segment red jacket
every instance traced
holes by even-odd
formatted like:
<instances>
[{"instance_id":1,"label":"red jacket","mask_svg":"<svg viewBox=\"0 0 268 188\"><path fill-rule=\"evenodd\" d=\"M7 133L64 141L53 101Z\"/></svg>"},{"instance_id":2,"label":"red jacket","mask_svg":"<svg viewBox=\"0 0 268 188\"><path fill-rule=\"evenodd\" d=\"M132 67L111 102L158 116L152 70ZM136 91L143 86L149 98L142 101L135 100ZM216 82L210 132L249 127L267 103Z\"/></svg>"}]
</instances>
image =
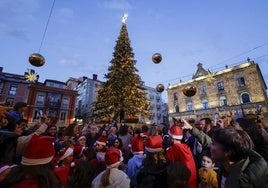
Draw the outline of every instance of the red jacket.
<instances>
[{"instance_id":1,"label":"red jacket","mask_svg":"<svg viewBox=\"0 0 268 188\"><path fill-rule=\"evenodd\" d=\"M168 148L168 149L166 153L166 156L169 161L173 163L176 162L180 162L184 164L190 171L191 173L188 185L188 188L196 188L196 178L197 180L196 173L196 167L194 159L191 151L188 145L184 144L175 144Z\"/></svg>"},{"instance_id":2,"label":"red jacket","mask_svg":"<svg viewBox=\"0 0 268 188\"><path fill-rule=\"evenodd\" d=\"M60 166L62 167L55 168L54 171L56 175L57 175L60 180L62 184L63 188L66 188L67 186L67 182L70 172L70 167L68 166Z\"/></svg>"},{"instance_id":3,"label":"red jacket","mask_svg":"<svg viewBox=\"0 0 268 188\"><path fill-rule=\"evenodd\" d=\"M36 180L34 179L26 179L12 186L12 188L39 188L39 187Z\"/></svg>"}]
</instances>

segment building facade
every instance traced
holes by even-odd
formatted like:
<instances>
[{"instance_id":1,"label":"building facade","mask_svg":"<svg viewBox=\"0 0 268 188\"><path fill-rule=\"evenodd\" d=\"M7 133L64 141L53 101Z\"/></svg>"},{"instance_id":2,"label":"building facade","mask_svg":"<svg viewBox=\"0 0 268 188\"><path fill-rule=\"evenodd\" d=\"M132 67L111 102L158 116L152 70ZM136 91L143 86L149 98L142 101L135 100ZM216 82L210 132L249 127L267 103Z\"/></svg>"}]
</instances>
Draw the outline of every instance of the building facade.
<instances>
[{"instance_id":1,"label":"building facade","mask_svg":"<svg viewBox=\"0 0 268 188\"><path fill-rule=\"evenodd\" d=\"M73 122L75 106L76 96L77 98L77 92L72 90L66 89L67 83L54 80L45 80L45 83L34 83L29 86L29 91L27 103L29 105L28 110L24 115L29 122L35 122L39 121L40 115L44 114L52 119L52 121L58 125L67 125Z\"/></svg>"},{"instance_id":2,"label":"building facade","mask_svg":"<svg viewBox=\"0 0 268 188\"><path fill-rule=\"evenodd\" d=\"M98 80L96 73L95 75L94 73L92 79L87 77L78 78L79 82L74 89L78 94L75 106L75 115L76 121L80 122L86 122L90 120L90 114L92 110L92 103L96 100L97 96L97 92L102 86L102 82Z\"/></svg>"},{"instance_id":3,"label":"building facade","mask_svg":"<svg viewBox=\"0 0 268 188\"><path fill-rule=\"evenodd\" d=\"M267 95L266 91L267 87L259 67L255 62L248 59L248 61L244 63L231 67L226 66L225 69L213 73L204 69L201 63L198 64L197 70L191 80L172 85L167 88L168 98L169 114L170 118L179 118L179 117L187 119L192 118L199 119L205 117L209 117L213 119L215 114L219 114L220 116L239 117L249 114L256 114L258 109L262 108L262 112L267 116ZM193 86L196 90L196 94L191 97L184 96L183 90L188 86Z\"/></svg>"},{"instance_id":4,"label":"building facade","mask_svg":"<svg viewBox=\"0 0 268 188\"><path fill-rule=\"evenodd\" d=\"M142 87L146 93L147 99L150 103L150 113L152 114L152 118L150 119L147 118L142 116L139 116L139 123L154 124L158 125L164 122L162 121L165 120L166 114L163 114L164 110L164 107L161 95L161 93L156 91L156 89L148 86L143 85Z\"/></svg>"},{"instance_id":5,"label":"building facade","mask_svg":"<svg viewBox=\"0 0 268 188\"><path fill-rule=\"evenodd\" d=\"M10 73L3 72L3 67L0 67L0 102L7 106L14 106L15 103L20 102L27 102L28 90L29 82L26 81L23 75L19 75Z\"/></svg>"}]
</instances>

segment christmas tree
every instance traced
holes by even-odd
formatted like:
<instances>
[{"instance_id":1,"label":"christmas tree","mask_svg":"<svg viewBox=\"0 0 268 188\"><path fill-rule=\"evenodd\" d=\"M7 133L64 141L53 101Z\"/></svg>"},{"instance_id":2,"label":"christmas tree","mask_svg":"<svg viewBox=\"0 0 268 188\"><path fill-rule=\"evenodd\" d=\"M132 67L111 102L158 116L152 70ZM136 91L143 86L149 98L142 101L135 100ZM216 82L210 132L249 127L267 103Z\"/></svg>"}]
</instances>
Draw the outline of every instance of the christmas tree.
<instances>
[{"instance_id":1,"label":"christmas tree","mask_svg":"<svg viewBox=\"0 0 268 188\"><path fill-rule=\"evenodd\" d=\"M92 118L96 118L100 119L106 117L110 117L116 120L125 120L125 116L129 115L133 116L142 115L149 118L151 117L149 110L149 102L146 98L146 94L142 86L142 82L140 77L137 73L139 69L135 68L136 60L134 60L134 54L130 42L125 21L123 21L122 24L120 34L116 42L114 49L113 58L110 62L110 65L108 69L108 73L103 76L106 78L106 82L103 83L103 88L98 90L97 100L93 104Z\"/></svg>"}]
</instances>

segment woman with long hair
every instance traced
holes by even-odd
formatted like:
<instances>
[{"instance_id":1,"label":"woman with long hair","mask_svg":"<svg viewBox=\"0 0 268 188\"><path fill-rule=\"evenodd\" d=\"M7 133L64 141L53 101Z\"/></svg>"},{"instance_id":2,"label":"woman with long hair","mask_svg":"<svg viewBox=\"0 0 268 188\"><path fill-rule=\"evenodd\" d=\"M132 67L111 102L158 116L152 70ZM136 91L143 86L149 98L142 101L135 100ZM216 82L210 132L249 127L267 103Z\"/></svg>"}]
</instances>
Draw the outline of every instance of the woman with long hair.
<instances>
[{"instance_id":1,"label":"woman with long hair","mask_svg":"<svg viewBox=\"0 0 268 188\"><path fill-rule=\"evenodd\" d=\"M54 137L33 135L22 157L21 164L13 168L0 185L0 187L4 187L9 188L9 187L16 188L24 187L53 188L61 188L62 186L59 179L58 179L53 170L51 163L51 161L54 156L55 152L53 144L54 140Z\"/></svg>"},{"instance_id":2,"label":"woman with long hair","mask_svg":"<svg viewBox=\"0 0 268 188\"><path fill-rule=\"evenodd\" d=\"M75 143L78 138L79 132L79 130L78 125L75 123L70 124L68 127L67 126L64 132L64 140L71 139L75 141Z\"/></svg>"},{"instance_id":3,"label":"woman with long hair","mask_svg":"<svg viewBox=\"0 0 268 188\"><path fill-rule=\"evenodd\" d=\"M91 188L91 184L93 179L94 179L94 169L91 163L90 162L85 160L86 161L80 161L74 169L74 170L71 176L68 181L67 187L70 188Z\"/></svg>"},{"instance_id":4,"label":"woman with long hair","mask_svg":"<svg viewBox=\"0 0 268 188\"><path fill-rule=\"evenodd\" d=\"M120 188L129 188L130 186L130 180L128 176L122 171L118 169L118 168L123 160L122 154L120 150L114 147L111 147L107 149L105 156L106 169L102 172L93 180L92 185L93 188L101 188L99 187L105 188L109 188L113 187Z\"/></svg>"}]
</instances>

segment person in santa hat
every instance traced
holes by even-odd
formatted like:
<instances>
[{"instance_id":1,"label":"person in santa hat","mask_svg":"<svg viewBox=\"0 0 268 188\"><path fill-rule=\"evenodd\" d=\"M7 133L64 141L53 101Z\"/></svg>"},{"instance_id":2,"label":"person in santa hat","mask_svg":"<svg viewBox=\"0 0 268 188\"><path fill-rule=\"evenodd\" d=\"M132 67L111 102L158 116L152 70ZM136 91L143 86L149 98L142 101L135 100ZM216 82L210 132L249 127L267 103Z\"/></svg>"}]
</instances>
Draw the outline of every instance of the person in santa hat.
<instances>
[{"instance_id":1,"label":"person in santa hat","mask_svg":"<svg viewBox=\"0 0 268 188\"><path fill-rule=\"evenodd\" d=\"M146 156L143 161L142 166L139 172L138 172L136 180L137 180L138 187L155 188L163 188L168 187L166 168L167 165L165 157L162 143L163 141L162 137L160 135L157 135L153 136L148 136L147 139L145 146Z\"/></svg>"},{"instance_id":2,"label":"person in santa hat","mask_svg":"<svg viewBox=\"0 0 268 188\"><path fill-rule=\"evenodd\" d=\"M181 141L183 138L183 130L179 125L175 124L169 128L171 129L167 132L169 133L172 144L172 146L167 149L166 153L166 157L171 163L180 162L184 164L191 172L191 176L190 177L188 187L191 188L196 188L196 167L194 159L190 148L188 145L181 143Z\"/></svg>"},{"instance_id":3,"label":"person in santa hat","mask_svg":"<svg viewBox=\"0 0 268 188\"><path fill-rule=\"evenodd\" d=\"M138 173L142 165L142 162L145 157L144 153L143 138L139 135L137 136L132 138L130 145L131 151L133 155L134 156L130 159L129 160L127 164L126 173L129 177L131 181L131 187L135 187L137 185L136 176Z\"/></svg>"},{"instance_id":4,"label":"person in santa hat","mask_svg":"<svg viewBox=\"0 0 268 188\"><path fill-rule=\"evenodd\" d=\"M74 161L80 160L82 156L82 153L83 149L87 148L84 146L79 145L75 145L74 148L74 156L73 154Z\"/></svg>"},{"instance_id":5,"label":"person in santa hat","mask_svg":"<svg viewBox=\"0 0 268 188\"><path fill-rule=\"evenodd\" d=\"M95 167L96 165L97 167L96 172L97 174L101 172L106 169L105 162L105 153L107 148L106 146L107 142L107 138L103 136L99 137L95 144L96 155L96 159L91 161Z\"/></svg>"},{"instance_id":6,"label":"person in santa hat","mask_svg":"<svg viewBox=\"0 0 268 188\"><path fill-rule=\"evenodd\" d=\"M76 145L86 146L86 137L84 135L80 135L82 136L79 136L78 141L77 139Z\"/></svg>"},{"instance_id":7,"label":"person in santa hat","mask_svg":"<svg viewBox=\"0 0 268 188\"><path fill-rule=\"evenodd\" d=\"M60 151L58 164L54 170L57 175L61 181L64 188L68 187L67 186L67 181L70 175L71 175L72 169L75 165L73 161L73 152L74 152L73 148L69 147L65 147L67 148L62 149L62 151Z\"/></svg>"},{"instance_id":8,"label":"person in santa hat","mask_svg":"<svg viewBox=\"0 0 268 188\"><path fill-rule=\"evenodd\" d=\"M58 167L63 166L70 166L73 161L73 157L74 149L70 147L65 147L67 148L64 148L60 151L59 156L58 163Z\"/></svg>"},{"instance_id":9,"label":"person in santa hat","mask_svg":"<svg viewBox=\"0 0 268 188\"><path fill-rule=\"evenodd\" d=\"M111 148L108 148L105 154L105 156L106 170L105 170L98 175L92 182L92 188L101 188L99 187L108 188L129 188L130 186L130 180L128 176L122 171L118 169L123 160L122 153L120 150L114 147L109 147Z\"/></svg>"},{"instance_id":10,"label":"person in santa hat","mask_svg":"<svg viewBox=\"0 0 268 188\"><path fill-rule=\"evenodd\" d=\"M80 159L82 155L82 150L86 148L86 137L83 135L79 136L79 137L75 145L74 146L74 159L75 161Z\"/></svg>"},{"instance_id":11,"label":"person in santa hat","mask_svg":"<svg viewBox=\"0 0 268 188\"><path fill-rule=\"evenodd\" d=\"M35 188L61 188L62 186L60 181L57 177L52 168L51 161L54 156L55 152L53 144L55 138L49 136L45 136L33 135L23 154L21 162L18 166L12 168L10 172L3 181L0 185L0 187L24 188L28 187Z\"/></svg>"}]
</instances>

